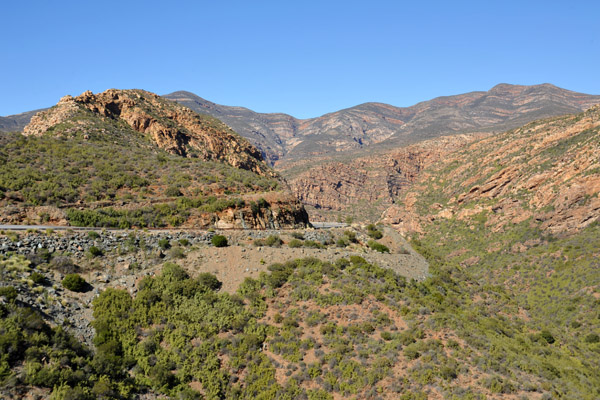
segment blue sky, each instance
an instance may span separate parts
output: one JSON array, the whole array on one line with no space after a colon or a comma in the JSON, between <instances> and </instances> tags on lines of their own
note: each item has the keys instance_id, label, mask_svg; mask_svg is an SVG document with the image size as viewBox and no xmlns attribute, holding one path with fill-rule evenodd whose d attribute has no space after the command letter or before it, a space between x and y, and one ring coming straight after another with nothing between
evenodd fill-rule
<instances>
[{"instance_id":1,"label":"blue sky","mask_svg":"<svg viewBox=\"0 0 600 400\"><path fill-rule=\"evenodd\" d=\"M110 88L140 88L162 94L185 89L220 104L244 106L260 112L284 112L306 119L371 100L405 107L434 97L488 89L499 83L527 84L550 83L572 90L600 95L600 30L598 26L600 1L443 1L415 2L387 1L253 1L170 1L23 1L3 3L0 33L0 116L53 105L65 94L77 95L86 90L97 92Z\"/></svg>"}]
</instances>

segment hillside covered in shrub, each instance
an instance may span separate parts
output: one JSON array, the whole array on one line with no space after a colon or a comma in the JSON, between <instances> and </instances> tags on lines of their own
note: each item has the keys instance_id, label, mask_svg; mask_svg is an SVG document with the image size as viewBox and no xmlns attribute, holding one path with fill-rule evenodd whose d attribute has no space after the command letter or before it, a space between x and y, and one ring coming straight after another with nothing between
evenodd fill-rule
<instances>
[{"instance_id":1,"label":"hillside covered in shrub","mask_svg":"<svg viewBox=\"0 0 600 400\"><path fill-rule=\"evenodd\" d=\"M7 223L67 223L78 226L136 227L189 226L207 227L216 225L238 227L302 226L308 222L304 208L290 193L284 181L263 162L259 152L218 120L207 116L200 116L182 106L141 90L111 91L96 95L88 92L76 98L66 97L56 106L35 116L25 130L25 134L2 134L0 152L0 220Z\"/></svg>"}]
</instances>

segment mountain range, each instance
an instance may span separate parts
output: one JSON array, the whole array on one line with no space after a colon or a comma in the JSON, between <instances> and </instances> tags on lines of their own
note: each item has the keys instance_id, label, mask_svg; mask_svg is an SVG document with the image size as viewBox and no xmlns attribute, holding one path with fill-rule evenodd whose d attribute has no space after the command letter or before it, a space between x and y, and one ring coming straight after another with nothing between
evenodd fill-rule
<instances>
[{"instance_id":1,"label":"mountain range","mask_svg":"<svg viewBox=\"0 0 600 400\"><path fill-rule=\"evenodd\" d=\"M500 84L487 91L479 91L458 95L440 97L408 107L398 107L381 103L366 103L311 119L298 119L286 114L271 114L257 113L246 108L222 106L208 101L188 92L176 92L163 96L188 107L197 112L211 115L223 121L258 147L272 164L284 161L296 161L353 150L360 150L377 144L376 148L389 149L445 135L474 132L498 132L517 127L534 120L547 117L578 112L600 102L600 96L583 94L559 88L550 84L527 86Z\"/></svg>"},{"instance_id":2,"label":"mountain range","mask_svg":"<svg viewBox=\"0 0 600 400\"><path fill-rule=\"evenodd\" d=\"M177 102L197 112L218 118L257 147L262 153L264 158L272 165L355 151L361 152L365 149L390 149L442 136L460 133L485 132L501 132L541 118L579 112L600 102L600 96L578 93L547 84L529 86L500 84L487 91L478 91L457 95L440 97L408 107L398 107L381 103L368 103L326 114L317 118L299 119L285 113L259 113L243 107L235 107L216 104L187 91L176 91L163 97ZM37 110L12 116L0 117L0 131L21 131Z\"/></svg>"}]
</instances>

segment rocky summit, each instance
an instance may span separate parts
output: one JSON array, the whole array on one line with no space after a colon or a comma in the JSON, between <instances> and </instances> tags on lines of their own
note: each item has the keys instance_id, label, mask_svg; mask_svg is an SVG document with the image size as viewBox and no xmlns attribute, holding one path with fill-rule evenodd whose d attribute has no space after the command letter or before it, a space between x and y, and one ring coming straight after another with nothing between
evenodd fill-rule
<instances>
[{"instance_id":1,"label":"rocky summit","mask_svg":"<svg viewBox=\"0 0 600 400\"><path fill-rule=\"evenodd\" d=\"M65 96L57 105L34 116L22 134L6 134L1 137L3 144L0 153L4 163L0 176L0 221L7 223L46 223L115 227L171 227L272 228L306 226L308 218L303 206L291 193L285 181L263 161L259 151L221 122L209 116L201 116L183 106L142 90L110 90L97 94L86 92L77 97Z\"/></svg>"},{"instance_id":2,"label":"rocky summit","mask_svg":"<svg viewBox=\"0 0 600 400\"><path fill-rule=\"evenodd\" d=\"M88 91L77 97L66 96L61 99L57 106L35 115L23 131L24 135L41 135L56 126L69 120L74 119L84 127L85 123L78 119L78 115L86 114L84 110L90 110L93 116L106 118L124 122L136 131L145 134L159 147L172 154L183 156L198 157L206 161L215 160L224 161L235 167L252 171L262 175L274 175L262 162L261 154L252 146L217 120L201 117L190 110L167 101L154 94L139 90L116 90L112 89L96 95Z\"/></svg>"}]
</instances>

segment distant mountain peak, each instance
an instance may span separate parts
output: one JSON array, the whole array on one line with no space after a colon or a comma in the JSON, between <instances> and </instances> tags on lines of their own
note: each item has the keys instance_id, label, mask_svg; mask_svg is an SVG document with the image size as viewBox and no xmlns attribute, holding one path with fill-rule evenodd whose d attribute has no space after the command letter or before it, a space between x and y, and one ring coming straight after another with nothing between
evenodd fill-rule
<instances>
[{"instance_id":1,"label":"distant mountain peak","mask_svg":"<svg viewBox=\"0 0 600 400\"><path fill-rule=\"evenodd\" d=\"M486 91L479 91L450 96L443 96L408 107L399 107L377 102L369 102L313 118L301 120L285 114L261 114L245 108L224 106L209 102L188 92L182 91L164 96L181 103L196 111L218 117L259 148L267 160L274 164L287 160L294 162L299 160L351 151L355 151L372 146L393 148L441 136L474 132L498 132L519 126L536 119L579 112L599 102L600 97L573 92L547 83L529 86L501 83Z\"/></svg>"}]
</instances>

